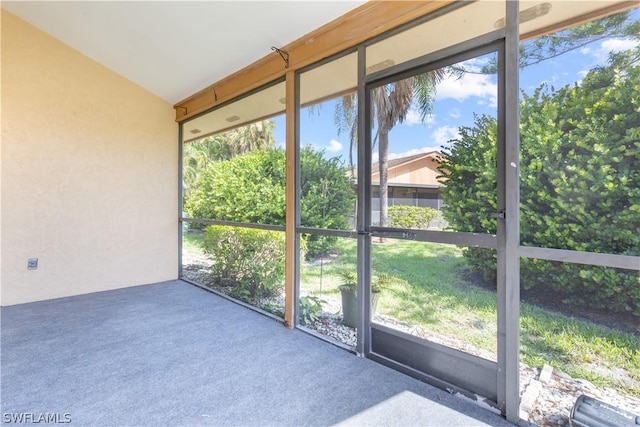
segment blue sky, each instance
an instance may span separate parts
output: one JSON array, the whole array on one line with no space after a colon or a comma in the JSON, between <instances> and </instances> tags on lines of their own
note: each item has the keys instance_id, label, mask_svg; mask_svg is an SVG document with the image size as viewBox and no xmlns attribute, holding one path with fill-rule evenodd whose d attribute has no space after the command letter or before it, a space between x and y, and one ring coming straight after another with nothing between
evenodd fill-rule
<instances>
[{"instance_id":1,"label":"blue sky","mask_svg":"<svg viewBox=\"0 0 640 427\"><path fill-rule=\"evenodd\" d=\"M496 115L497 80L495 76L467 73L461 78L453 76L447 78L439 84L432 114L422 123L419 112L414 108L410 111L405 123L396 125L390 133L390 146L389 155L391 159L438 149L449 140L456 137L459 126L470 126L473 122L473 113ZM627 39L606 39L591 44L558 57L522 69L520 75L520 86L523 91L530 93L543 82L557 88L580 81L590 69L597 65L606 63L609 53L631 48L637 46L637 42ZM342 156L346 164L348 160L349 138L347 134L338 135L334 121L334 113L335 101L327 101L311 115L304 110L301 115L301 142L303 146L309 144L319 150L325 150L325 157ZM284 146L284 117L275 118L276 124L275 134L277 145ZM477 70L487 58L487 56L466 61L463 65L470 70ZM640 10L635 10L632 15L636 19L640 19ZM375 153L373 161L378 160Z\"/></svg>"}]
</instances>

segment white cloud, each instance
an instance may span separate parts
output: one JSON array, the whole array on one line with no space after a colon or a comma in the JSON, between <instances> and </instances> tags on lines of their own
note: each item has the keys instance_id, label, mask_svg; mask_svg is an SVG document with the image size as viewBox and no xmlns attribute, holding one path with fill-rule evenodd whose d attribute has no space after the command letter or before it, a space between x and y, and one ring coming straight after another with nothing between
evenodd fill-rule
<instances>
[{"instance_id":1,"label":"white cloud","mask_svg":"<svg viewBox=\"0 0 640 427\"><path fill-rule=\"evenodd\" d=\"M638 40L628 39L610 39L602 42L601 45L601 49L610 52L616 52L625 50L632 49L638 46L640 42Z\"/></svg>"},{"instance_id":2,"label":"white cloud","mask_svg":"<svg viewBox=\"0 0 640 427\"><path fill-rule=\"evenodd\" d=\"M430 125L435 123L435 115L431 114L426 116L423 123L421 118L421 114L416 108L412 106L412 108L408 112L404 122L404 124L411 126L413 125L422 124Z\"/></svg>"},{"instance_id":3,"label":"white cloud","mask_svg":"<svg viewBox=\"0 0 640 427\"><path fill-rule=\"evenodd\" d=\"M473 96L488 100L490 105L497 105L497 85L493 80L492 76L483 74L464 73L462 77L452 76L447 76L437 87L437 99L444 99L451 98L461 102L465 101L468 98ZM471 71L473 67L467 67Z\"/></svg>"},{"instance_id":4,"label":"white cloud","mask_svg":"<svg viewBox=\"0 0 640 427\"><path fill-rule=\"evenodd\" d=\"M449 140L459 138L459 129L456 127L448 126L440 127L433 131L431 138L435 146L449 146Z\"/></svg>"},{"instance_id":5,"label":"white cloud","mask_svg":"<svg viewBox=\"0 0 640 427\"><path fill-rule=\"evenodd\" d=\"M342 150L343 146L339 141L332 139L329 143L329 145L325 147L326 151L331 152L338 152Z\"/></svg>"},{"instance_id":6,"label":"white cloud","mask_svg":"<svg viewBox=\"0 0 640 427\"><path fill-rule=\"evenodd\" d=\"M455 108L454 109L450 111L449 116L453 118L457 118L461 117L461 112L459 109Z\"/></svg>"},{"instance_id":7,"label":"white cloud","mask_svg":"<svg viewBox=\"0 0 640 427\"><path fill-rule=\"evenodd\" d=\"M428 125L432 125L436 123L436 115L434 114L430 114L426 116L425 119L424 123Z\"/></svg>"},{"instance_id":8,"label":"white cloud","mask_svg":"<svg viewBox=\"0 0 640 427\"><path fill-rule=\"evenodd\" d=\"M630 49L636 48L640 43L640 41L632 39L609 39L602 42L597 49L582 48L582 52L586 54L592 54L598 62L605 62L608 58L610 53L614 52L618 52Z\"/></svg>"},{"instance_id":9,"label":"white cloud","mask_svg":"<svg viewBox=\"0 0 640 427\"><path fill-rule=\"evenodd\" d=\"M412 125L419 124L421 123L420 114L418 111L412 108L408 112L404 123L410 126Z\"/></svg>"},{"instance_id":10,"label":"white cloud","mask_svg":"<svg viewBox=\"0 0 640 427\"><path fill-rule=\"evenodd\" d=\"M470 71L477 72L481 71L481 68L489 63L491 59L488 57L485 57L481 58L472 58L463 62L462 65L465 69Z\"/></svg>"},{"instance_id":11,"label":"white cloud","mask_svg":"<svg viewBox=\"0 0 640 427\"><path fill-rule=\"evenodd\" d=\"M311 146L314 150L322 151L323 150L332 153L341 151L343 148L343 144L336 140L332 139L327 145L321 145L317 144L314 142L307 142L306 146L307 145Z\"/></svg>"}]
</instances>

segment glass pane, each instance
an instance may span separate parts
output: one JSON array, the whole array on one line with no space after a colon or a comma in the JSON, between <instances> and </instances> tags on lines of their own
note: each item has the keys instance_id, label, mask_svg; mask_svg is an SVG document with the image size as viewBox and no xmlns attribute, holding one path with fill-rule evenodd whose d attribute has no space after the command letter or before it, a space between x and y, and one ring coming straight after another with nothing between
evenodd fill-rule
<instances>
[{"instance_id":1,"label":"glass pane","mask_svg":"<svg viewBox=\"0 0 640 427\"><path fill-rule=\"evenodd\" d=\"M349 155L349 135L338 136L339 131L332 125L336 108L341 108L342 99L334 99L301 110L301 139L305 144L300 151L300 217L302 226L324 229L355 230L355 216L356 184L351 172L355 170L355 163L349 167L349 161L353 161L354 157Z\"/></svg>"},{"instance_id":2,"label":"glass pane","mask_svg":"<svg viewBox=\"0 0 640 427\"><path fill-rule=\"evenodd\" d=\"M496 151L497 147L497 75L491 70L484 74L483 67L496 62L498 55L494 52L371 89L371 107L374 120L372 131L372 221L374 225L399 228L431 229L495 234L497 222L491 214L497 211ZM487 215L478 215L479 211L487 211Z\"/></svg>"},{"instance_id":3,"label":"glass pane","mask_svg":"<svg viewBox=\"0 0 640 427\"><path fill-rule=\"evenodd\" d=\"M357 243L355 239L343 238L315 234L303 236L307 247L313 244L323 249L314 255L308 255L300 267L300 280L299 323L303 326L316 331L349 346L356 347L356 334L354 323L357 316L351 300L347 299L346 304L347 310L345 314L341 289L341 285L354 285L356 281L356 269Z\"/></svg>"},{"instance_id":4,"label":"glass pane","mask_svg":"<svg viewBox=\"0 0 640 427\"><path fill-rule=\"evenodd\" d=\"M341 96L356 92L357 86L357 53L354 52L317 67L305 72L300 75L300 101L302 106L305 107L316 104L331 98L337 99Z\"/></svg>"},{"instance_id":5,"label":"glass pane","mask_svg":"<svg viewBox=\"0 0 640 427\"><path fill-rule=\"evenodd\" d=\"M366 54L366 71L368 75L390 67L449 47L504 28L506 3L504 0L480 0L472 2L458 2L465 5L438 17L438 10L434 13L434 18L400 33L389 37L367 47ZM629 7L624 2L607 0L579 1L550 0L542 2L523 1L519 2L520 16L520 31L524 39L528 39L549 28L575 21L577 17L583 17L595 13L600 9L610 8L619 2L620 8ZM456 23L455 32L451 30L452 23Z\"/></svg>"},{"instance_id":6,"label":"glass pane","mask_svg":"<svg viewBox=\"0 0 640 427\"><path fill-rule=\"evenodd\" d=\"M542 368L548 364L553 370L550 380L544 383L529 419L537 425L566 424L572 407L579 395L584 394L638 415L640 406L640 318L627 310L627 303L637 298L640 287L640 272L635 271L557 262L535 259L522 259L521 274L521 388L523 392L538 377Z\"/></svg>"},{"instance_id":7,"label":"glass pane","mask_svg":"<svg viewBox=\"0 0 640 427\"><path fill-rule=\"evenodd\" d=\"M372 245L372 307L376 306L373 322L487 359L495 361L497 352L496 271L495 266L496 250L473 248L460 248L453 245L392 239L385 239L385 243L377 243ZM480 266L484 266L483 274L480 273Z\"/></svg>"},{"instance_id":8,"label":"glass pane","mask_svg":"<svg viewBox=\"0 0 640 427\"><path fill-rule=\"evenodd\" d=\"M355 229L355 203L356 199L355 170L357 157L356 122L358 104L355 89L357 82L357 57L355 53L340 58L301 74L300 79L300 90L303 107L300 113L300 224L304 227L327 229Z\"/></svg>"},{"instance_id":9,"label":"glass pane","mask_svg":"<svg viewBox=\"0 0 640 427\"><path fill-rule=\"evenodd\" d=\"M214 225L194 227L195 223L184 223L183 230L182 278L217 291L271 313L280 317L284 316L284 269L285 239L284 232Z\"/></svg>"},{"instance_id":10,"label":"glass pane","mask_svg":"<svg viewBox=\"0 0 640 427\"><path fill-rule=\"evenodd\" d=\"M236 101L218 108L204 115L188 121L183 124L183 141L190 141L216 134L224 133L226 130L243 126L247 124L254 123L262 119L284 114L285 110L286 85L284 81L270 86Z\"/></svg>"},{"instance_id":11,"label":"glass pane","mask_svg":"<svg viewBox=\"0 0 640 427\"><path fill-rule=\"evenodd\" d=\"M640 150L640 111L638 107L640 72L638 37L619 37L640 23L640 9L628 12L556 33L553 37L560 39L604 26L609 34L587 44L595 35L581 36L588 47L569 51L564 45L556 46L562 54L551 50L549 35L522 44L523 57L520 82L523 95L521 105L521 171L520 175L521 241L522 245L612 254L640 256Z\"/></svg>"},{"instance_id":12,"label":"glass pane","mask_svg":"<svg viewBox=\"0 0 640 427\"><path fill-rule=\"evenodd\" d=\"M640 186L640 158L638 151L640 136L640 111L638 107L640 73L638 33L640 10L634 9L529 40L520 45L521 133L520 179L521 245L573 250L582 252L640 256ZM546 364L554 370L551 378L544 383L529 419L537 425L566 424L578 396L584 394L639 415L640 402L640 272L592 265L523 258L521 262L521 388L524 392ZM600 2L553 2L552 14L578 14L582 7L603 8Z\"/></svg>"},{"instance_id":13,"label":"glass pane","mask_svg":"<svg viewBox=\"0 0 640 427\"><path fill-rule=\"evenodd\" d=\"M186 143L183 149L183 166L184 216L191 218L285 226L285 150L276 144L277 123L282 121L281 116L270 120L265 120L233 129L226 132Z\"/></svg>"},{"instance_id":14,"label":"glass pane","mask_svg":"<svg viewBox=\"0 0 640 427\"><path fill-rule=\"evenodd\" d=\"M474 1L447 14L427 21L419 25L367 47L366 54L366 71L368 75L393 66L474 38L493 31L504 26L505 1L487 0ZM455 31L451 31L452 22L460 23ZM446 33L446 37L441 36Z\"/></svg>"}]
</instances>

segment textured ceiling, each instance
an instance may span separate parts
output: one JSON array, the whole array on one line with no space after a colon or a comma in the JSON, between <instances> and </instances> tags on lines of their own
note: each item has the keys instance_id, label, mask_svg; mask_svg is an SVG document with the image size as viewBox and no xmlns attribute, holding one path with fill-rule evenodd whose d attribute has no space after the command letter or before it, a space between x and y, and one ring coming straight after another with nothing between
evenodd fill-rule
<instances>
[{"instance_id":1,"label":"textured ceiling","mask_svg":"<svg viewBox=\"0 0 640 427\"><path fill-rule=\"evenodd\" d=\"M272 52L271 46L281 47L364 3L364 1L299 1L125 1L2 1L2 8L18 16L105 66L173 104Z\"/></svg>"}]
</instances>

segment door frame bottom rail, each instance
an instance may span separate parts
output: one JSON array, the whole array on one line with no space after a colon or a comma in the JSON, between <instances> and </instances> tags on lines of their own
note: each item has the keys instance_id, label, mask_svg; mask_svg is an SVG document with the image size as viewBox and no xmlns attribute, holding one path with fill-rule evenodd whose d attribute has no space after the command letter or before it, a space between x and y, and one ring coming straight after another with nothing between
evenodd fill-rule
<instances>
[{"instance_id":1,"label":"door frame bottom rail","mask_svg":"<svg viewBox=\"0 0 640 427\"><path fill-rule=\"evenodd\" d=\"M371 324L371 351L367 357L449 392L453 393L458 392L474 400L482 400L486 403L497 408L497 379L498 363L407 334L382 325Z\"/></svg>"}]
</instances>

